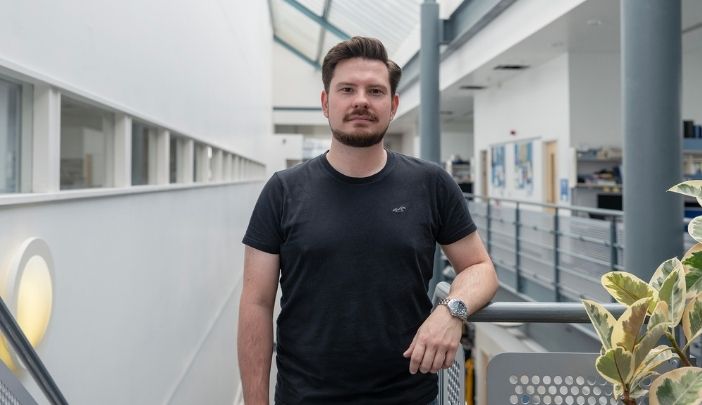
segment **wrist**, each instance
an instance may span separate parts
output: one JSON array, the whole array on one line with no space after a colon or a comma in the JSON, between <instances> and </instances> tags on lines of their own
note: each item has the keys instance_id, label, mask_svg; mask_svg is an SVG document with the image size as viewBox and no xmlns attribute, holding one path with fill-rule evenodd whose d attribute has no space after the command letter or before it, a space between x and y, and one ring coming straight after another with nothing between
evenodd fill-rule
<instances>
[{"instance_id":1,"label":"wrist","mask_svg":"<svg viewBox=\"0 0 702 405\"><path fill-rule=\"evenodd\" d=\"M443 306L447 309L450 315L463 322L467 321L468 313L469 313L467 305L460 299L451 297L447 297L439 301L438 305Z\"/></svg>"}]
</instances>

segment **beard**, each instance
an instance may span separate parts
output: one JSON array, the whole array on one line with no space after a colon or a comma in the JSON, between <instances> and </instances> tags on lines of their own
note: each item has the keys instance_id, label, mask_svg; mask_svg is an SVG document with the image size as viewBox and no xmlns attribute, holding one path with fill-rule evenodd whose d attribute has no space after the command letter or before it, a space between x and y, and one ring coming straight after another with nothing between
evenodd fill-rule
<instances>
[{"instance_id":1,"label":"beard","mask_svg":"<svg viewBox=\"0 0 702 405\"><path fill-rule=\"evenodd\" d=\"M389 124L380 131L367 133L362 131L354 132L346 132L333 127L329 124L334 138L341 143L347 146L363 148L374 146L382 141L387 131ZM368 117L371 121L376 122L378 118L370 112L354 111L352 113L348 114L344 117L344 122L348 121L355 116L363 116Z\"/></svg>"}]
</instances>

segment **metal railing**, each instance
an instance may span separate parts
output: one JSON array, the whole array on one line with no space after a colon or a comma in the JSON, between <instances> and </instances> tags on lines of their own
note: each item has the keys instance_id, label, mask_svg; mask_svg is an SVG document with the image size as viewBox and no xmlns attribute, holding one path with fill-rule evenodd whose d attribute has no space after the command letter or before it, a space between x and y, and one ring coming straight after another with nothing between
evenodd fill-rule
<instances>
[{"instance_id":1,"label":"metal railing","mask_svg":"<svg viewBox=\"0 0 702 405\"><path fill-rule=\"evenodd\" d=\"M487 247L502 284L520 294L525 294L539 301L573 301L585 298L606 301L611 299L600 286L600 275L612 270L624 270L623 255L623 213L620 211L522 201L518 200L465 194L471 214Z\"/></svg>"},{"instance_id":2,"label":"metal railing","mask_svg":"<svg viewBox=\"0 0 702 405\"><path fill-rule=\"evenodd\" d=\"M519 355L516 359L505 362L501 360L499 370L495 366L489 373L487 392L489 404L520 403L540 403L530 401L529 395L525 393L519 396L506 391L510 388L510 380L515 375L523 376L527 373L522 369L535 368L540 364L547 364L549 372L539 375L582 375L567 372L577 369L580 374L584 369L589 372L587 379L597 378L594 366L594 359L597 354L571 353L528 353ZM520 322L557 323L590 323L589 319L582 303L546 302L498 302L489 304L469 317L468 323L483 322ZM456 372L451 369L441 370L439 374L440 383L438 401L439 405L457 405L450 400L449 389L457 389L447 384L442 384L447 378L447 374ZM448 296L450 284L444 281L439 283L434 292L433 301L435 305L439 300ZM603 306L618 319L626 310L626 306L619 304L609 303ZM465 390L465 382L460 380L458 389ZM503 396L513 398L512 402L506 402ZM545 361L536 361L537 356L543 356ZM604 380L598 381L598 385L604 386Z\"/></svg>"},{"instance_id":3,"label":"metal railing","mask_svg":"<svg viewBox=\"0 0 702 405\"><path fill-rule=\"evenodd\" d=\"M68 403L61 392L43 363L15 320L11 313L5 304L4 300L0 296L0 327L10 345L52 405L67 405Z\"/></svg>"}]
</instances>

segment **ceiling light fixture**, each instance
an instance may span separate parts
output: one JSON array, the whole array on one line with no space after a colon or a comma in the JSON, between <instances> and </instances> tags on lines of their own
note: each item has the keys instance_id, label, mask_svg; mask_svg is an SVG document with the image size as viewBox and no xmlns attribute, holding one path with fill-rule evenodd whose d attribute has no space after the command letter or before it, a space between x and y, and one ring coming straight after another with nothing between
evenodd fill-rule
<instances>
[{"instance_id":1,"label":"ceiling light fixture","mask_svg":"<svg viewBox=\"0 0 702 405\"><path fill-rule=\"evenodd\" d=\"M53 302L53 261L48 245L42 238L30 238L24 242L13 259L7 272L2 280L2 295L9 309L14 315L18 324L32 346L36 347L42 340L46 332L51 317ZM20 363L14 352L10 350L4 336L0 341L0 357L10 369L15 370Z\"/></svg>"},{"instance_id":2,"label":"ceiling light fixture","mask_svg":"<svg viewBox=\"0 0 702 405\"><path fill-rule=\"evenodd\" d=\"M494 70L523 70L529 68L529 66L528 65L518 64L502 64L494 67Z\"/></svg>"}]
</instances>

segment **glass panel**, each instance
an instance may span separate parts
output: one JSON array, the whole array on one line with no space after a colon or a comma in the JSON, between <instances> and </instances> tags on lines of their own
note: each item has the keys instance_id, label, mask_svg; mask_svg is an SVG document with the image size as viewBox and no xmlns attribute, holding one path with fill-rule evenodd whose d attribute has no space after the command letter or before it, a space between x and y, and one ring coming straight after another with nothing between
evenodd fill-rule
<instances>
[{"instance_id":1,"label":"glass panel","mask_svg":"<svg viewBox=\"0 0 702 405\"><path fill-rule=\"evenodd\" d=\"M60 163L60 189L72 189L102 187L111 187L112 141L113 143L114 115L104 110L63 97L61 105L61 140Z\"/></svg>"},{"instance_id":2,"label":"glass panel","mask_svg":"<svg viewBox=\"0 0 702 405\"><path fill-rule=\"evenodd\" d=\"M21 85L2 80L0 78L0 193L9 193L18 192L20 187L21 125Z\"/></svg>"},{"instance_id":3,"label":"glass panel","mask_svg":"<svg viewBox=\"0 0 702 405\"><path fill-rule=\"evenodd\" d=\"M155 184L156 145L156 128L134 120L132 127L132 185L140 185Z\"/></svg>"},{"instance_id":4,"label":"glass panel","mask_svg":"<svg viewBox=\"0 0 702 405\"><path fill-rule=\"evenodd\" d=\"M273 2L272 9L276 35L309 58L312 59L316 56L316 52L319 35L321 29L320 25L315 22L289 4L282 2Z\"/></svg>"},{"instance_id":5,"label":"glass panel","mask_svg":"<svg viewBox=\"0 0 702 405\"><path fill-rule=\"evenodd\" d=\"M375 37L381 40L384 44L390 57L394 54L402 43L406 39L419 23L420 9L421 0L387 0L383 1L367 0L357 0L353 1L333 1L330 9L328 21L350 35L359 35Z\"/></svg>"},{"instance_id":6,"label":"glass panel","mask_svg":"<svg viewBox=\"0 0 702 405\"><path fill-rule=\"evenodd\" d=\"M301 4L318 15L318 16L322 16L324 7L324 0L299 0L300 5Z\"/></svg>"}]
</instances>

